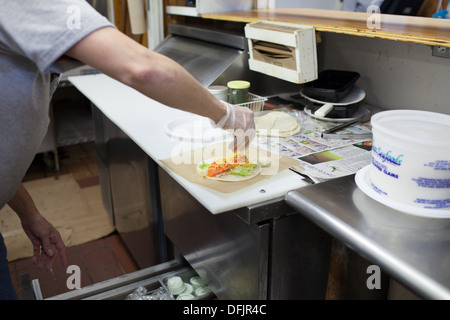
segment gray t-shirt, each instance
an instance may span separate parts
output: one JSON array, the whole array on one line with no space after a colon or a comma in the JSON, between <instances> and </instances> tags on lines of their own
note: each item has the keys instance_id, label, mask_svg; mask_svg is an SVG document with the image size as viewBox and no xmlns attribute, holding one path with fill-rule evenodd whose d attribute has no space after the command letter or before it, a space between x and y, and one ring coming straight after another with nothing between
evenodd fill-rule
<instances>
[{"instance_id":1,"label":"gray t-shirt","mask_svg":"<svg viewBox=\"0 0 450 320\"><path fill-rule=\"evenodd\" d=\"M87 35L100 28L113 25L104 17L98 13L85 0L34 0L30 1L0 0L0 128L1 132L0 145L0 209L15 194L47 131L49 122L48 107L54 87L53 77L78 65L74 60L61 58L66 51Z\"/></svg>"}]
</instances>

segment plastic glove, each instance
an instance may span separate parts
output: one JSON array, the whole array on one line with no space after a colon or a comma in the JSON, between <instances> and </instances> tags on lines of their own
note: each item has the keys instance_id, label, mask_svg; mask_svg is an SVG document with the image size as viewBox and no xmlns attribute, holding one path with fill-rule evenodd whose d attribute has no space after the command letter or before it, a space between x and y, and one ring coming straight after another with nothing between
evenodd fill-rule
<instances>
[{"instance_id":1,"label":"plastic glove","mask_svg":"<svg viewBox=\"0 0 450 320\"><path fill-rule=\"evenodd\" d=\"M230 144L230 148L236 151L240 151L244 150L247 145L249 145L254 138L256 133L255 132L254 113L248 108L230 104L222 101L226 105L227 109L227 114L216 124L212 125L217 128L221 128L229 132L234 135L234 141Z\"/></svg>"}]
</instances>

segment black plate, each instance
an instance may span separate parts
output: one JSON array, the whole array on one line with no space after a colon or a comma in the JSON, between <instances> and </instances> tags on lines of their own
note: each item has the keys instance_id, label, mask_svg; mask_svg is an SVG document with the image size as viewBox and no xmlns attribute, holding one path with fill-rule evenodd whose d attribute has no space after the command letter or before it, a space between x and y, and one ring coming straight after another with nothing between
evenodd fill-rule
<instances>
[{"instance_id":1,"label":"black plate","mask_svg":"<svg viewBox=\"0 0 450 320\"><path fill-rule=\"evenodd\" d=\"M325 70L320 72L317 80L305 84L302 92L306 95L316 100L331 102L339 102L349 93L360 76L359 73L350 71L334 70Z\"/></svg>"}]
</instances>

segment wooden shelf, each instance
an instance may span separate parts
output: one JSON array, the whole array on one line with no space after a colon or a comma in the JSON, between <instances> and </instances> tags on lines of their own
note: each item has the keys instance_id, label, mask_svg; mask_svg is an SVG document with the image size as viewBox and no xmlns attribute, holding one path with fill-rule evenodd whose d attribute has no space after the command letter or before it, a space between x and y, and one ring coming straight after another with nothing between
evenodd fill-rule
<instances>
[{"instance_id":1,"label":"wooden shelf","mask_svg":"<svg viewBox=\"0 0 450 320\"><path fill-rule=\"evenodd\" d=\"M195 7L175 6L166 6L166 13L174 15L191 16L195 17L200 16L200 15L197 8Z\"/></svg>"},{"instance_id":2,"label":"wooden shelf","mask_svg":"<svg viewBox=\"0 0 450 320\"><path fill-rule=\"evenodd\" d=\"M450 19L441 19L395 15L380 14L380 29L371 29L367 27L367 21L373 15L368 13L312 9L258 9L260 10L238 11L208 14L203 14L202 18L207 19L222 20L248 23L263 20L267 20L313 25L317 31L338 33L359 36L393 40L437 46L450 47Z\"/></svg>"}]
</instances>

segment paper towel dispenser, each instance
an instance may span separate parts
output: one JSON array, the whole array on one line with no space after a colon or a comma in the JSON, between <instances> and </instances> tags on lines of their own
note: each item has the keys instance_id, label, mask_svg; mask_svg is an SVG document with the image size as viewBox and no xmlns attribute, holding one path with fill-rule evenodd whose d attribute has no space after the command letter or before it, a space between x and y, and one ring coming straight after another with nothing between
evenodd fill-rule
<instances>
[{"instance_id":1,"label":"paper towel dispenser","mask_svg":"<svg viewBox=\"0 0 450 320\"><path fill-rule=\"evenodd\" d=\"M272 21L257 21L259 22L250 23L245 26L245 34L248 39L249 55L250 55L249 62L250 69L259 72L288 81L299 84L305 83L317 79L318 73L317 53L316 44L315 30L313 26L289 23L276 22Z\"/></svg>"}]
</instances>

